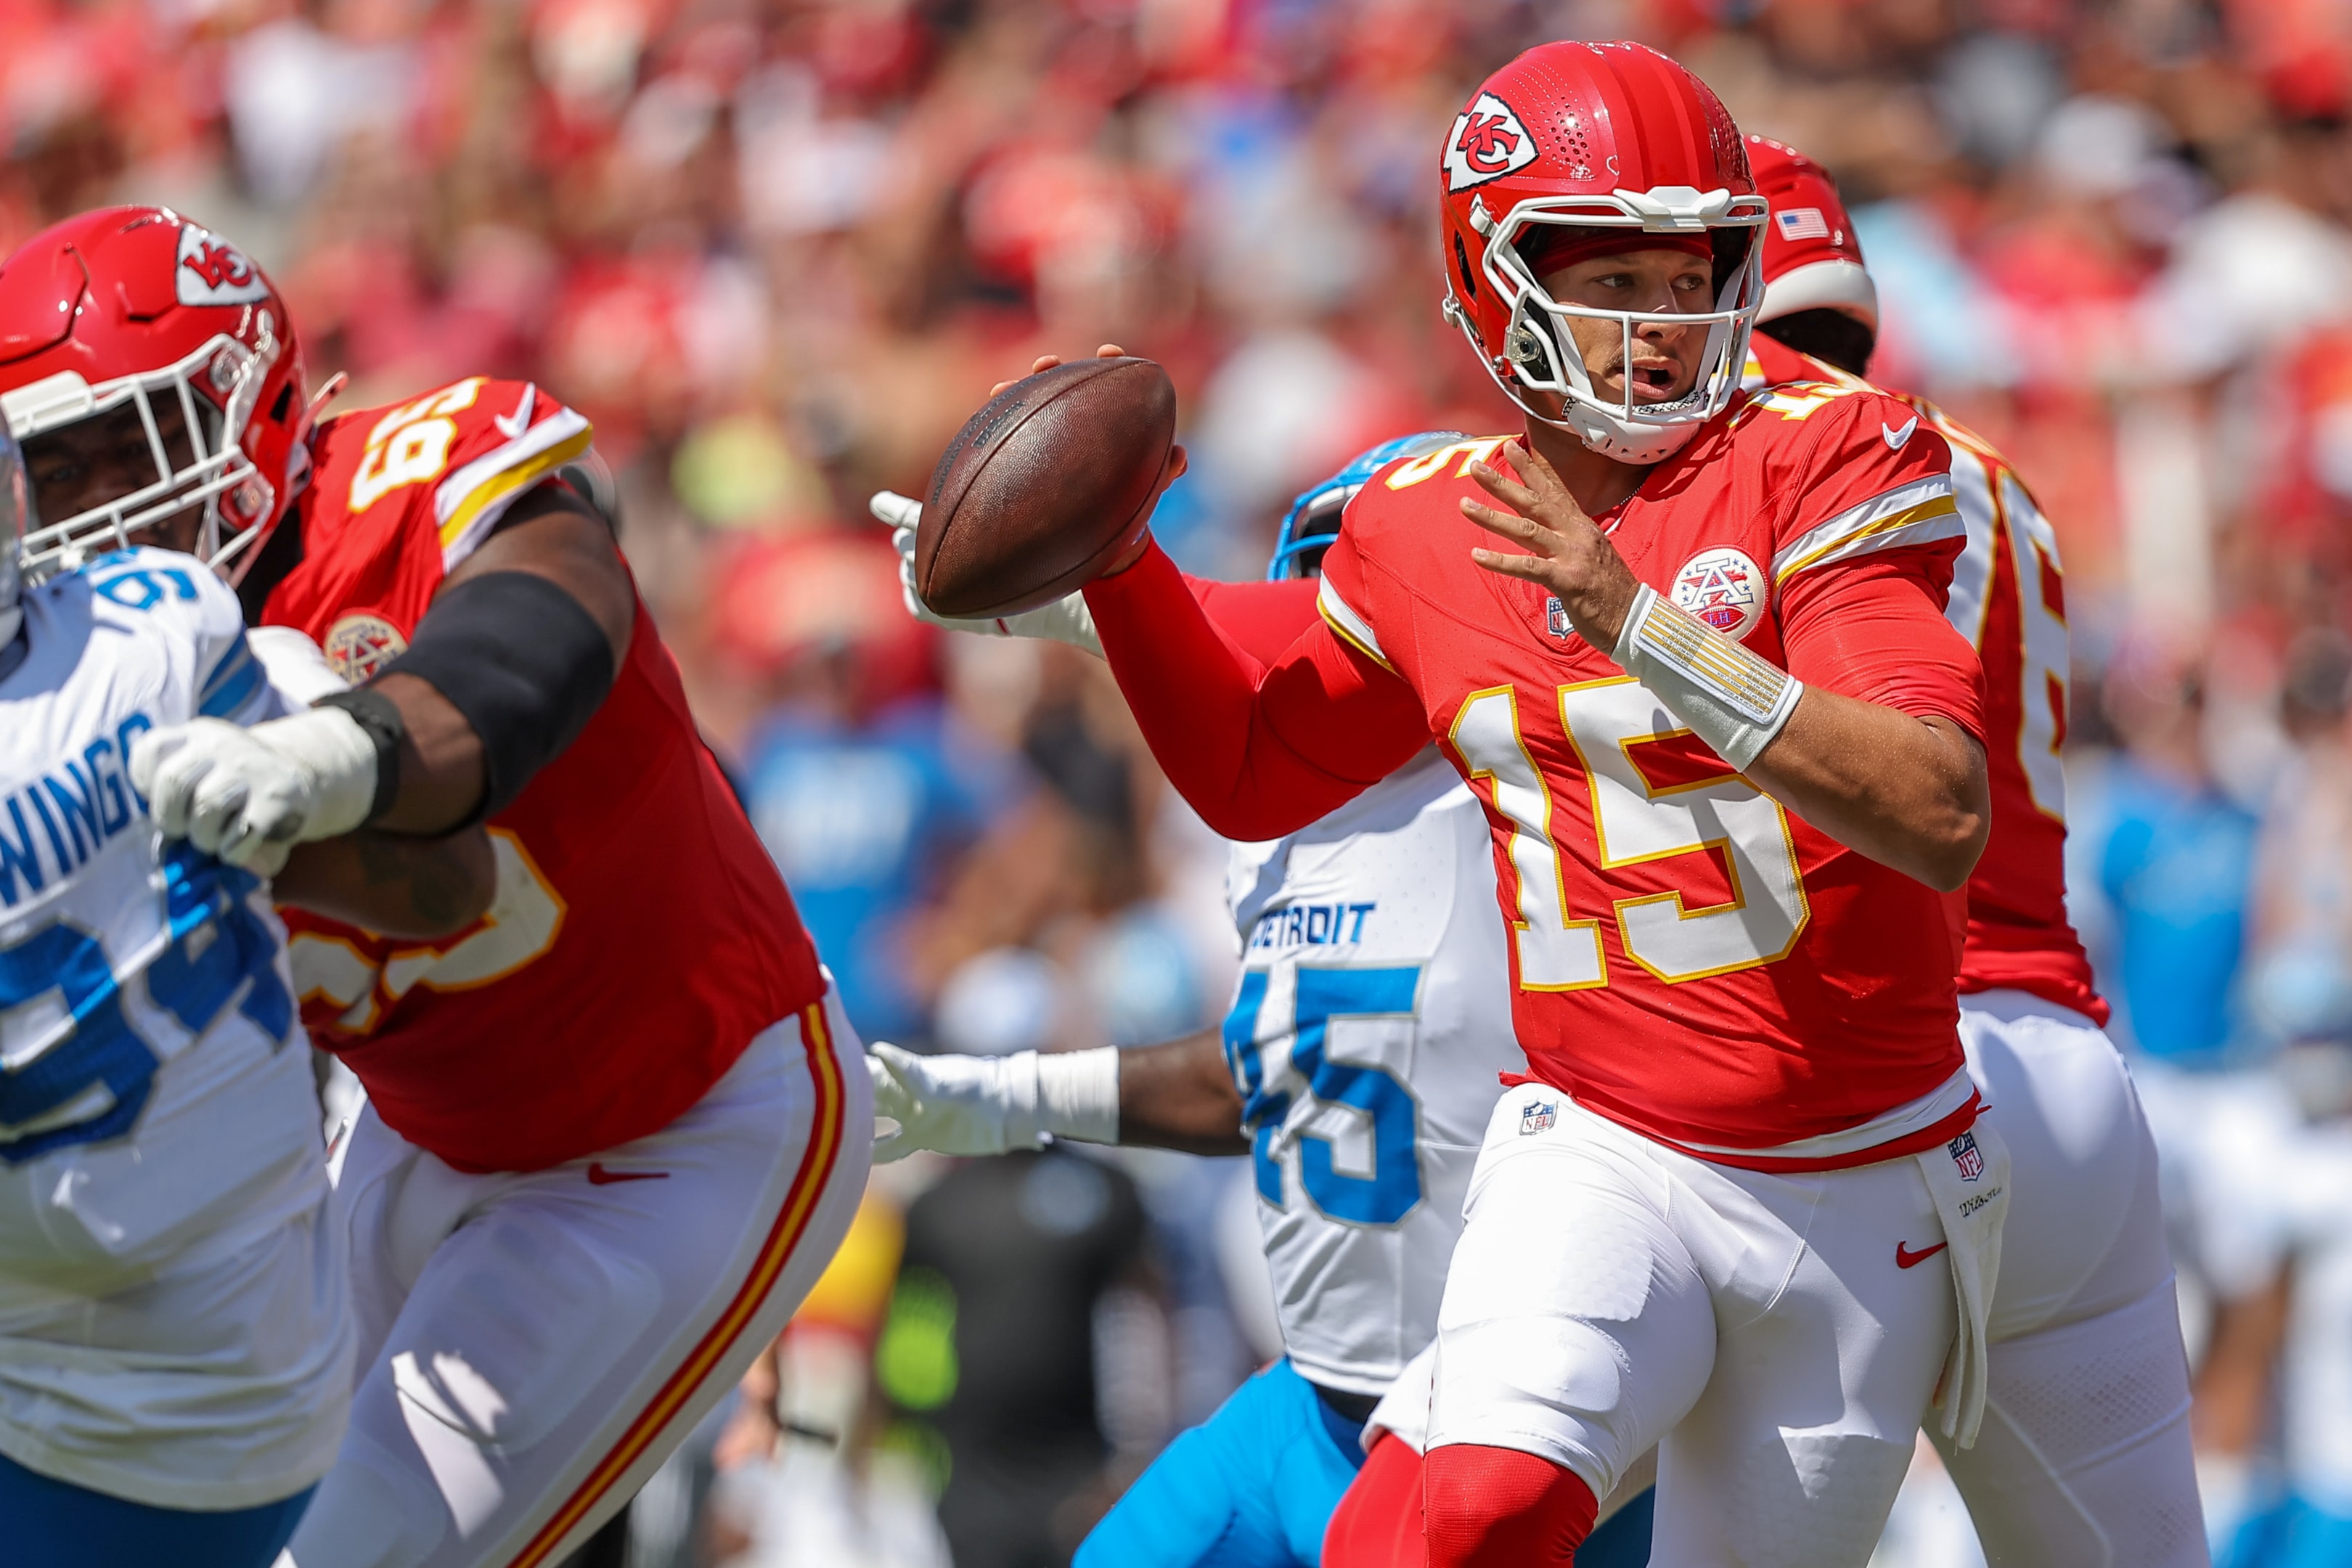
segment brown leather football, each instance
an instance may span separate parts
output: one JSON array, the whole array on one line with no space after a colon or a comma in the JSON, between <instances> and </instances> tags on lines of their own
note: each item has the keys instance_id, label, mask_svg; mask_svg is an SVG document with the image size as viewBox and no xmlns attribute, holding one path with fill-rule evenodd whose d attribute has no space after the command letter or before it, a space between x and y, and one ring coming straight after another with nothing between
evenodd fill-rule
<instances>
[{"instance_id":1,"label":"brown leather football","mask_svg":"<svg viewBox=\"0 0 2352 1568\"><path fill-rule=\"evenodd\" d=\"M957 618L993 618L1041 606L1089 582L1147 527L1154 492L1170 459L1175 426L1175 395L1166 372L1151 360L1131 357L1076 360L1015 382L972 416L950 445L936 467L917 533L914 563L916 591L934 614Z\"/></svg>"}]
</instances>

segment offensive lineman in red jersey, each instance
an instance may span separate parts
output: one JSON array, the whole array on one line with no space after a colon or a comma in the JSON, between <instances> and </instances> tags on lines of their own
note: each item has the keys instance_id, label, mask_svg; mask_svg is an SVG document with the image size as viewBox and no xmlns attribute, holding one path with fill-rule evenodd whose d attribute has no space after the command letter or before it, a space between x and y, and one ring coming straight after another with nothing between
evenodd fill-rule
<instances>
[{"instance_id":1,"label":"offensive lineman in red jersey","mask_svg":"<svg viewBox=\"0 0 2352 1568\"><path fill-rule=\"evenodd\" d=\"M1325 619L1267 668L1224 643L1156 550L1087 591L1108 655L1170 776L1221 832L1260 838L1325 812L1434 736L1488 802L1530 1079L1502 1098L1489 1132L1442 1313L1425 1499L1431 1563L1565 1561L1625 1468L1663 1438L1657 1562L1677 1564L1860 1563L1868 1557L1932 1397L1964 1446L1982 1412L1984 1328L2008 1193L2006 1155L1968 1079L1953 1024L1952 953L1938 889L1961 887L1983 843L1986 812L1977 663L1940 614L1959 532L1944 441L1880 394L1741 398L1737 384L1761 289L1758 198L1736 131L1710 92L1667 59L1633 45L1535 49L1489 79L1456 122L1444 153L1450 308L1529 420L1524 449L1496 437L1394 466L1364 489L1324 567Z\"/></svg>"},{"instance_id":2,"label":"offensive lineman in red jersey","mask_svg":"<svg viewBox=\"0 0 2352 1568\"><path fill-rule=\"evenodd\" d=\"M246 732L201 722L154 734L133 765L162 824L230 861L286 869L307 1022L369 1090L334 1157L362 1345L351 1433L289 1551L299 1568L530 1568L561 1560L622 1505L780 1328L845 1232L867 1165L870 1081L788 894L695 730L677 676L603 519L558 472L587 453L589 424L532 386L475 376L403 405L310 423L292 325L266 278L228 243L160 208L89 213L37 236L0 267L0 405L28 447L49 546L71 556L144 531L195 543L239 585L251 621L306 633L346 682L306 713ZM482 917L437 940L394 939L327 917L373 912L375 928L440 931L487 902Z\"/></svg>"},{"instance_id":3,"label":"offensive lineman in red jersey","mask_svg":"<svg viewBox=\"0 0 2352 1568\"><path fill-rule=\"evenodd\" d=\"M2059 755L2066 723L2068 643L2056 534L2021 478L1990 444L1926 399L1895 392L1951 445L1956 498L1968 539L1955 570L1947 618L1978 647L1984 673L1991 832L1967 889L1968 928L1959 973L1961 1033L1974 1078L1990 1102L2002 1106L2015 1188L1991 1318L1988 1416L1979 1442L1965 1452L1937 1437L1992 1562L2026 1568L2095 1563L2199 1568L2208 1561L2188 1427L2189 1388L2158 1192L2156 1151L2121 1057L2100 1029L2109 1015L2064 904L2065 793ZM1748 137L1750 163L1775 211L1765 250L1766 300L1752 346L1749 384L1851 385L1866 372L1877 332L1875 293L1834 184L1813 161L1777 142Z\"/></svg>"}]
</instances>

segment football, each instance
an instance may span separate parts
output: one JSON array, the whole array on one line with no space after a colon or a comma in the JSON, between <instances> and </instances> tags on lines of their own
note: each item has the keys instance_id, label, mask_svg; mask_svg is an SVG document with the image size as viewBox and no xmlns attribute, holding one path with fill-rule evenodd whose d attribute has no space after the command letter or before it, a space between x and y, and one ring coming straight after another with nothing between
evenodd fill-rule
<instances>
[{"instance_id":1,"label":"football","mask_svg":"<svg viewBox=\"0 0 2352 1568\"><path fill-rule=\"evenodd\" d=\"M1130 356L1076 360L1017 381L984 405L959 431L935 468L917 533L914 560L916 590L934 614L959 618L990 618L1035 608L1085 584L1132 542L1146 525L1156 489L1171 458L1175 425L1175 390L1161 365Z\"/></svg>"}]
</instances>

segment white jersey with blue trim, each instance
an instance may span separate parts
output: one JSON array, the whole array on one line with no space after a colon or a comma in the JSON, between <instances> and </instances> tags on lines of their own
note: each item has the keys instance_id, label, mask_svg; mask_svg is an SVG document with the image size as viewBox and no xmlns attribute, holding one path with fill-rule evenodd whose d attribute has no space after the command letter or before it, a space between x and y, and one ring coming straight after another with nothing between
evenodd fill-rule
<instances>
[{"instance_id":1,"label":"white jersey with blue trim","mask_svg":"<svg viewBox=\"0 0 2352 1568\"><path fill-rule=\"evenodd\" d=\"M173 1279L236 1278L265 1242L315 1228L328 1192L310 1056L295 1009L283 930L260 879L160 837L125 763L142 732L205 715L250 725L287 710L247 641L236 595L194 557L141 548L113 552L26 592L23 658L0 681L0 1454L75 1484L164 1501L214 1478L270 1485L305 1467L294 1447L320 1440L319 1373L343 1352L340 1329L282 1317L267 1329L297 1342L255 1351L253 1367L198 1339L204 1307L169 1299ZM233 1485L203 1506L235 1506Z\"/></svg>"},{"instance_id":2,"label":"white jersey with blue trim","mask_svg":"<svg viewBox=\"0 0 2352 1568\"><path fill-rule=\"evenodd\" d=\"M1432 1338L1472 1168L1500 1089L1498 1074L1526 1068L1514 1036L1502 922L1493 894L1492 839L1479 803L1433 748L1318 823L1280 840L1233 847L1228 900L1244 942L1243 971L1223 1033L1227 1060L1243 1092L1264 1237L1286 1352L1302 1375L1324 1387L1378 1395Z\"/></svg>"}]
</instances>

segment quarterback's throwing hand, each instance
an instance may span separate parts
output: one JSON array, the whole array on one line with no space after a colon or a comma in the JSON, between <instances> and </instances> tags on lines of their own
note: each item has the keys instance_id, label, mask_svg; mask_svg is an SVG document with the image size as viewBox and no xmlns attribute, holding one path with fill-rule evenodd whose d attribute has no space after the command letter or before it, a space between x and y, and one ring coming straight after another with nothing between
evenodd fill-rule
<instances>
[{"instance_id":1,"label":"quarterback's throwing hand","mask_svg":"<svg viewBox=\"0 0 2352 1568\"><path fill-rule=\"evenodd\" d=\"M152 818L166 837L185 837L198 849L265 876L279 871L296 842L336 837L362 824L373 804L378 776L374 744L348 713L329 707L247 729L209 717L150 731L133 742L128 765L133 787L148 799Z\"/></svg>"},{"instance_id":2,"label":"quarterback's throwing hand","mask_svg":"<svg viewBox=\"0 0 2352 1568\"><path fill-rule=\"evenodd\" d=\"M1481 527L1526 549L1527 554L1476 548L1472 556L1482 568L1540 584L1557 595L1571 622L1589 643L1604 651L1614 647L1640 584L1607 536L1598 528L1542 455L1517 442L1505 449L1517 473L1484 464L1472 464L1470 474L1483 489L1511 510L1507 512L1465 498L1462 511Z\"/></svg>"}]
</instances>

